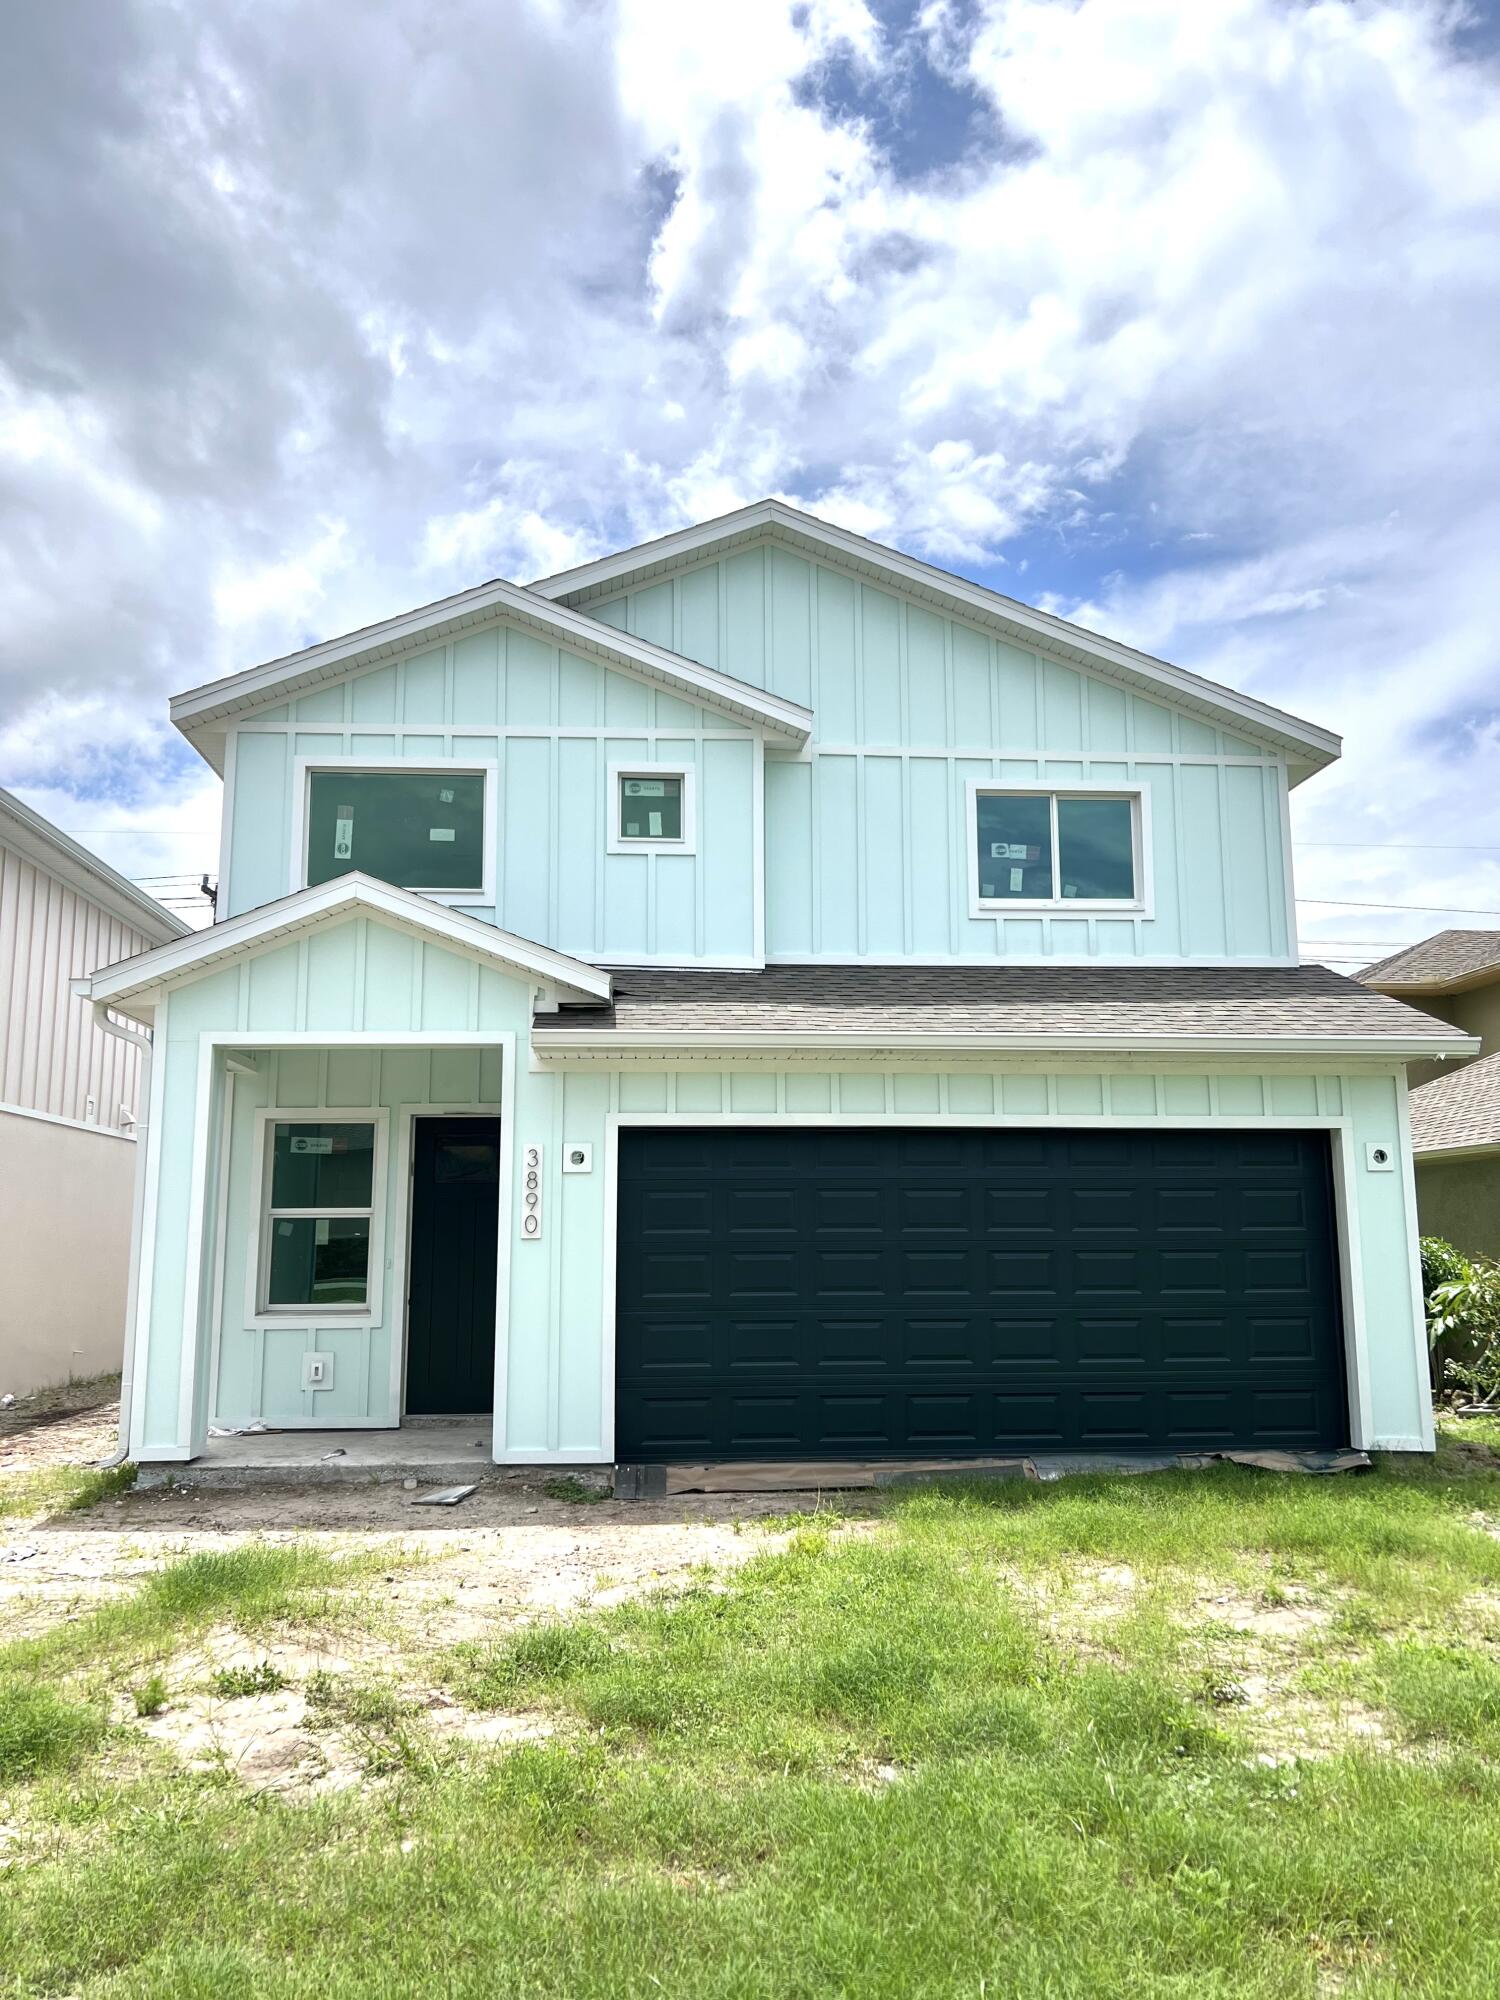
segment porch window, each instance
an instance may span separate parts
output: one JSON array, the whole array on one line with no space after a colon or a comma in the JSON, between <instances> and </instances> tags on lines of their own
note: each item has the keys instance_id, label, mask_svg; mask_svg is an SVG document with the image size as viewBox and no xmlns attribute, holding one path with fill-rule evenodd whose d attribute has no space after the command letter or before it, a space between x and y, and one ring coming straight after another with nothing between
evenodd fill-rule
<instances>
[{"instance_id":1,"label":"porch window","mask_svg":"<svg viewBox=\"0 0 1500 2000\"><path fill-rule=\"evenodd\" d=\"M355 870L401 887L438 894L485 894L485 774L481 771L329 768L308 771L306 883L310 887Z\"/></svg>"},{"instance_id":2,"label":"porch window","mask_svg":"<svg viewBox=\"0 0 1500 2000\"><path fill-rule=\"evenodd\" d=\"M972 900L975 913L1008 908L1106 909L1113 907L1143 908L1145 875L1143 797L1141 791L1060 790L971 786Z\"/></svg>"},{"instance_id":3,"label":"porch window","mask_svg":"<svg viewBox=\"0 0 1500 2000\"><path fill-rule=\"evenodd\" d=\"M354 1121L274 1122L271 1129L263 1282L264 1308L364 1308L368 1303L375 1150L375 1124Z\"/></svg>"}]
</instances>

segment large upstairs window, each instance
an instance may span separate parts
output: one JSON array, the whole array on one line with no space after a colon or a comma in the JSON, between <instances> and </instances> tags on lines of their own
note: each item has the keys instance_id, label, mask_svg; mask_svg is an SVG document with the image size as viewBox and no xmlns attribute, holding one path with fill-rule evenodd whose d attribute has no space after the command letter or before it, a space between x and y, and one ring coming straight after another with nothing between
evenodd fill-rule
<instances>
[{"instance_id":1,"label":"large upstairs window","mask_svg":"<svg viewBox=\"0 0 1500 2000\"><path fill-rule=\"evenodd\" d=\"M385 766L309 763L306 769L304 860L307 887L355 870L404 888L445 896L489 899L488 773L480 768Z\"/></svg>"},{"instance_id":2,"label":"large upstairs window","mask_svg":"<svg viewBox=\"0 0 1500 2000\"><path fill-rule=\"evenodd\" d=\"M1138 788L1122 789L1010 787L979 782L970 786L971 902L975 914L1021 910L1141 912L1145 907L1147 874L1144 794Z\"/></svg>"}]
</instances>

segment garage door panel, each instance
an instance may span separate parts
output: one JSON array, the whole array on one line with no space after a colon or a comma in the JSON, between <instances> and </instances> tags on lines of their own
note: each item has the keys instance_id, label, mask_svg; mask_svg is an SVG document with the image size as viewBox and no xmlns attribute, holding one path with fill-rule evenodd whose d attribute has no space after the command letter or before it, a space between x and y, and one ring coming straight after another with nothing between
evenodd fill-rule
<instances>
[{"instance_id":1,"label":"garage door panel","mask_svg":"<svg viewBox=\"0 0 1500 2000\"><path fill-rule=\"evenodd\" d=\"M781 1456L1334 1444L1348 1441L1327 1139L1309 1133L1109 1132L766 1127L622 1132L619 1165L617 1454L626 1458Z\"/></svg>"}]
</instances>

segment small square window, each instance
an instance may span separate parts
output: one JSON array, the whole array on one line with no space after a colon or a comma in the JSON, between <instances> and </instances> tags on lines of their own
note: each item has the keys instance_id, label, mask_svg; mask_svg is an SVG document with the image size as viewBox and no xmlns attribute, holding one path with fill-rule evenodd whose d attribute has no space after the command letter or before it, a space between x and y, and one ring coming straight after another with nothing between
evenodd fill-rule
<instances>
[{"instance_id":1,"label":"small square window","mask_svg":"<svg viewBox=\"0 0 1500 2000\"><path fill-rule=\"evenodd\" d=\"M674 776L652 777L623 775L620 779L619 826L621 840L680 840L682 836L682 778Z\"/></svg>"},{"instance_id":2,"label":"small square window","mask_svg":"<svg viewBox=\"0 0 1500 2000\"><path fill-rule=\"evenodd\" d=\"M609 851L617 853L658 849L681 853L694 853L694 772L679 766L612 766L609 776Z\"/></svg>"}]
</instances>

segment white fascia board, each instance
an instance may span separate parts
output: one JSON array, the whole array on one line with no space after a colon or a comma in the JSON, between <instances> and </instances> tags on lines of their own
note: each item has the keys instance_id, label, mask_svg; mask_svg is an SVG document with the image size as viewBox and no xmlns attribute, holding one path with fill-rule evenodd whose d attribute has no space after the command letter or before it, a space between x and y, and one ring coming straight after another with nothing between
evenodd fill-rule
<instances>
[{"instance_id":1,"label":"white fascia board","mask_svg":"<svg viewBox=\"0 0 1500 2000\"><path fill-rule=\"evenodd\" d=\"M532 583L529 587L536 595L578 603L629 583L641 582L717 546L768 534L801 550L899 586L1071 665L1087 667L1213 715L1237 729L1271 739L1311 772L1338 759L1342 739L1331 731L1111 639L774 500L765 500L730 514Z\"/></svg>"},{"instance_id":2,"label":"white fascia board","mask_svg":"<svg viewBox=\"0 0 1500 2000\"><path fill-rule=\"evenodd\" d=\"M519 585L498 580L172 697L170 719L198 748L201 735L219 732L246 712L503 616L537 631L574 652L620 666L679 695L765 731L768 741L799 749L810 736L813 718L809 709L603 623L567 605L554 603Z\"/></svg>"},{"instance_id":3,"label":"white fascia board","mask_svg":"<svg viewBox=\"0 0 1500 2000\"><path fill-rule=\"evenodd\" d=\"M293 894L96 973L89 982L89 998L114 1004L267 942L344 915L365 914L583 997L606 1002L613 988L608 972L368 876L353 873Z\"/></svg>"},{"instance_id":4,"label":"white fascia board","mask_svg":"<svg viewBox=\"0 0 1500 2000\"><path fill-rule=\"evenodd\" d=\"M985 1033L915 1034L834 1031L770 1033L751 1030L711 1033L652 1032L611 1029L592 1035L584 1028L562 1030L533 1027L530 1041L537 1054L566 1055L570 1050L596 1059L612 1053L788 1053L796 1051L889 1051L895 1058L914 1053L994 1053L1248 1055L1337 1060L1344 1057L1377 1058L1400 1061L1438 1053L1455 1055L1480 1045L1476 1038L1451 1039L1352 1035L1313 1037L1182 1034L1056 1035Z\"/></svg>"},{"instance_id":5,"label":"white fascia board","mask_svg":"<svg viewBox=\"0 0 1500 2000\"><path fill-rule=\"evenodd\" d=\"M130 928L158 942L191 935L191 929L149 895L7 791L0 789L0 841Z\"/></svg>"},{"instance_id":6,"label":"white fascia board","mask_svg":"<svg viewBox=\"0 0 1500 2000\"><path fill-rule=\"evenodd\" d=\"M1421 1162L1439 1163L1445 1161L1459 1162L1487 1158L1500 1157L1500 1141L1489 1141L1464 1144L1423 1147L1414 1145L1412 1151L1414 1160Z\"/></svg>"}]
</instances>

